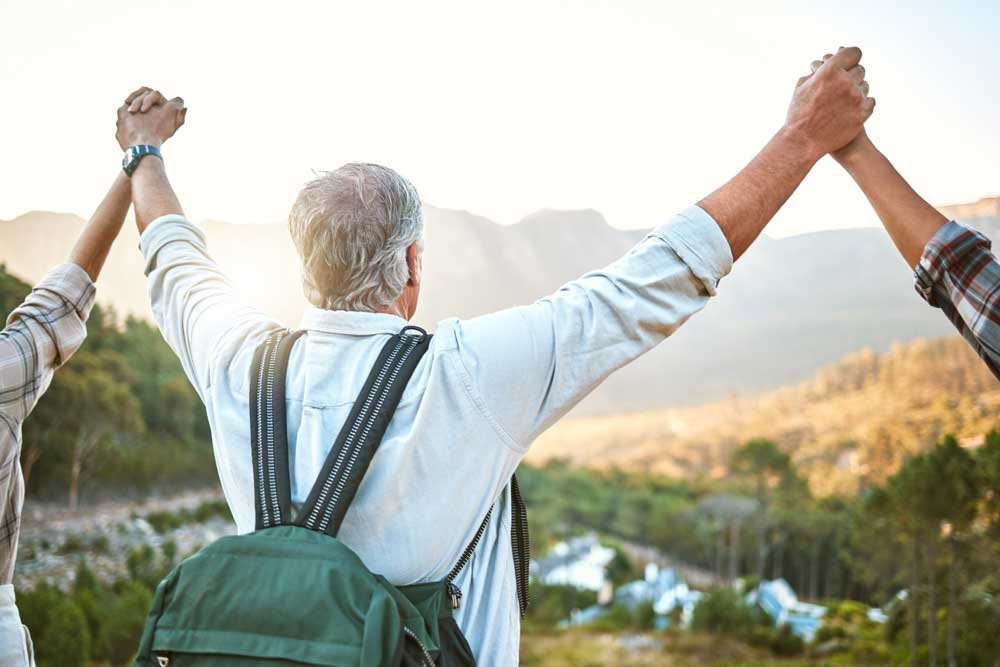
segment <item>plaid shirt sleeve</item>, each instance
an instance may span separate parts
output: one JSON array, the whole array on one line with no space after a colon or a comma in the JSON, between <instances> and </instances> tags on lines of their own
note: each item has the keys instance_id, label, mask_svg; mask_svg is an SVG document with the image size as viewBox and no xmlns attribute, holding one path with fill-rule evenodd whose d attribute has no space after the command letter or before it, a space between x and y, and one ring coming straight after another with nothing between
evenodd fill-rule
<instances>
[{"instance_id":1,"label":"plaid shirt sleeve","mask_svg":"<svg viewBox=\"0 0 1000 667\"><path fill-rule=\"evenodd\" d=\"M943 226L927 244L915 272L917 291L929 304L942 310L971 345L996 376L1000 379L1000 263L992 253L990 239L953 221Z\"/></svg>"},{"instance_id":2,"label":"plaid shirt sleeve","mask_svg":"<svg viewBox=\"0 0 1000 667\"><path fill-rule=\"evenodd\" d=\"M96 289L86 272L76 264L64 264L50 271L17 308L9 315L6 327L0 334L0 412L19 422L25 418L51 381L54 370L63 363L80 347L86 336L86 320L93 305Z\"/></svg>"},{"instance_id":3,"label":"plaid shirt sleeve","mask_svg":"<svg viewBox=\"0 0 1000 667\"><path fill-rule=\"evenodd\" d=\"M9 583L12 578L23 492L22 478L19 464L21 424L50 383L55 369L64 362L80 347L86 336L86 320L94 302L95 286L83 269L74 264L64 264L52 270L8 317L6 328L0 333L0 513L0 583Z\"/></svg>"}]
</instances>

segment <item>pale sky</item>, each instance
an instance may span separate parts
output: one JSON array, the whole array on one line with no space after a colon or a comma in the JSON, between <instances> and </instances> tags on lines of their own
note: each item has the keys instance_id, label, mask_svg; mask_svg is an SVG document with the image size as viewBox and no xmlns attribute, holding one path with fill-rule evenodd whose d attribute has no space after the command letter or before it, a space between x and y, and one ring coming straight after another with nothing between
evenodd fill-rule
<instances>
[{"instance_id":1,"label":"pale sky","mask_svg":"<svg viewBox=\"0 0 1000 667\"><path fill-rule=\"evenodd\" d=\"M442 207L463 208L508 224L539 208L596 208L617 228L650 227L706 194L736 172L780 126L795 81L815 58L842 45L861 45L877 110L868 128L874 139L921 192L935 203L962 202L1000 193L1000 7L997 3L745 2L437 2L208 2L87 1L79 3L0 0L0 220L34 209L89 213L117 171L120 152L113 138L115 109L127 92L144 83L187 99L188 123L165 148L168 170L190 217L241 222L281 221L311 169L330 169L348 161L376 161L392 166L414 182L426 202ZM768 230L773 236L877 223L859 193L832 161L824 160Z\"/></svg>"}]
</instances>

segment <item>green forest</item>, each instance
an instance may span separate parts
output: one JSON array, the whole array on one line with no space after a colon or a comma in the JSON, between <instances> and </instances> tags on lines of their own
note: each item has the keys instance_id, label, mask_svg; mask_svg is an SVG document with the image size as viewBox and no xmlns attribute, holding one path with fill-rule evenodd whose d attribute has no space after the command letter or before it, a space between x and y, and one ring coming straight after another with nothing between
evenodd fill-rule
<instances>
[{"instance_id":1,"label":"green forest","mask_svg":"<svg viewBox=\"0 0 1000 667\"><path fill-rule=\"evenodd\" d=\"M579 649L601 633L644 632L669 638L668 645L707 651L732 644L774 661L798 660L805 664L997 665L1000 649L1000 521L1000 432L992 431L973 449L964 448L951 436L929 443L881 481L850 495L815 496L783 443L747 436L731 456L724 479L679 479L633 471L581 469L555 459L540 467L523 466L518 477L529 509L533 555L539 556L560 539L595 530L607 544L651 546L679 562L711 573L721 582L743 581L744 589L760 579L785 578L802 598L827 605L831 611L814 643L805 645L766 625L726 584L708 594L695 612L695 626L688 638L651 628L649 617L609 614L598 626L570 631L556 630L572 609L593 603L578 592L534 585L534 603L525 622L524 664L590 664L573 659L559 663L559 652ZM42 501L73 507L102 500L143 497L217 485L208 427L199 401L154 325L96 306L88 325L90 335L83 349L57 374L51 388L25 424L22 458L29 502ZM183 555L170 540L120 554L126 574L114 580L100 580L87 564L90 551L101 548L101 535L85 543L53 546L78 557L76 575L69 588L46 582L17 593L24 621L33 631L39 666L124 665L132 656L155 584ZM148 518L159 532L226 512L224 505ZM22 299L29 286L0 270L0 308L7 313ZM618 583L640 576L621 548L611 573ZM885 608L890 618L883 626L866 623L858 614L865 605ZM692 637L709 637L694 648ZM711 662L705 654L691 664Z\"/></svg>"},{"instance_id":2,"label":"green forest","mask_svg":"<svg viewBox=\"0 0 1000 667\"><path fill-rule=\"evenodd\" d=\"M25 422L21 458L28 497L65 501L73 509L81 498L96 500L104 497L143 496L180 487L215 484L217 477L211 453L209 427L199 399L186 379L178 361L152 323L131 317L121 320L114 311L96 304L88 321L88 337L82 348L57 372L48 391ZM0 268L0 312L8 313L20 303L31 287Z\"/></svg>"},{"instance_id":3,"label":"green forest","mask_svg":"<svg viewBox=\"0 0 1000 667\"><path fill-rule=\"evenodd\" d=\"M815 642L842 656L843 664L995 665L1000 653L1000 573L995 564L1000 561L1000 431L992 431L979 448L969 452L950 437L910 459L882 485L853 497L814 498L787 456L770 440L750 440L733 455L731 476L723 481L693 483L618 471L595 472L554 463L519 472L536 549L587 528L617 540L654 546L677 560L714 572L721 582L744 578L744 588L761 579L785 578L801 597L850 613L845 601L888 609L890 620L874 634L864 624L834 621L823 626ZM712 630L754 641L738 611L728 610ZM569 612L557 597L543 597L532 612L552 623ZM710 594L702 604L727 605ZM907 590L905 600L893 600L900 590Z\"/></svg>"}]
</instances>

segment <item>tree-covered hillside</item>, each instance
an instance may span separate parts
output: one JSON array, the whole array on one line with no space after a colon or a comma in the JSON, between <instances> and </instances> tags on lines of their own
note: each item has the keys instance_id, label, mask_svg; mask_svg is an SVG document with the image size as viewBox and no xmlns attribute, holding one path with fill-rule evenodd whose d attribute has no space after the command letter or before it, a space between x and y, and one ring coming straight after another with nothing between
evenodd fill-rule
<instances>
[{"instance_id":1,"label":"tree-covered hillside","mask_svg":"<svg viewBox=\"0 0 1000 667\"><path fill-rule=\"evenodd\" d=\"M1000 385L963 339L956 337L897 345L882 355L864 349L818 371L808 382L756 396L739 396L706 405L653 412L568 420L556 425L535 444L527 459L536 464L554 458L597 469L613 466L634 470L651 470L677 478L719 477L727 474L731 453L749 438L764 437L776 441L793 459L817 494L852 493L863 487L879 484L898 469L908 457L921 452L950 433L969 446L982 441L983 434L1000 426Z\"/></svg>"},{"instance_id":2,"label":"tree-covered hillside","mask_svg":"<svg viewBox=\"0 0 1000 667\"><path fill-rule=\"evenodd\" d=\"M52 385L24 424L24 444L21 457L29 497L64 500L73 508L81 497L85 499L108 495L145 495L156 490L214 484L216 479L207 424L201 404L185 377L176 358L152 324L135 318L119 319L113 311L97 305L88 322L88 337L83 347L55 375ZM0 267L0 312L10 313L30 290L29 286Z\"/></svg>"}]
</instances>

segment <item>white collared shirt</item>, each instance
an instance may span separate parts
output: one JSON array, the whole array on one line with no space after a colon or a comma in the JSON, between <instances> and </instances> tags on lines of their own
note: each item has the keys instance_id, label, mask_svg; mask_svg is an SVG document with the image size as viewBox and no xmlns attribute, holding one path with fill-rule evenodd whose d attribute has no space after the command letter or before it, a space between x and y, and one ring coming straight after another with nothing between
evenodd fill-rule
<instances>
[{"instance_id":1,"label":"white collared shirt","mask_svg":"<svg viewBox=\"0 0 1000 667\"><path fill-rule=\"evenodd\" d=\"M733 263L729 245L715 221L701 209L693 206L658 228L614 264L588 274L535 303L467 320L448 319L438 323L432 343L411 379L338 537L357 552L368 568L398 585L441 580L448 573L495 501L497 510L472 560L456 581L465 596L456 617L480 665L517 665L520 626L510 541L510 509L505 484L533 441L613 372L658 344L705 304ZM154 317L207 408L220 480L240 533L252 532L255 524L248 396L250 367L255 348L281 323L242 303L210 256L201 230L179 215L154 220L141 238ZM392 315L310 309L299 326L308 333L293 349L286 381L292 503L303 503L383 344L407 323Z\"/></svg>"}]
</instances>

